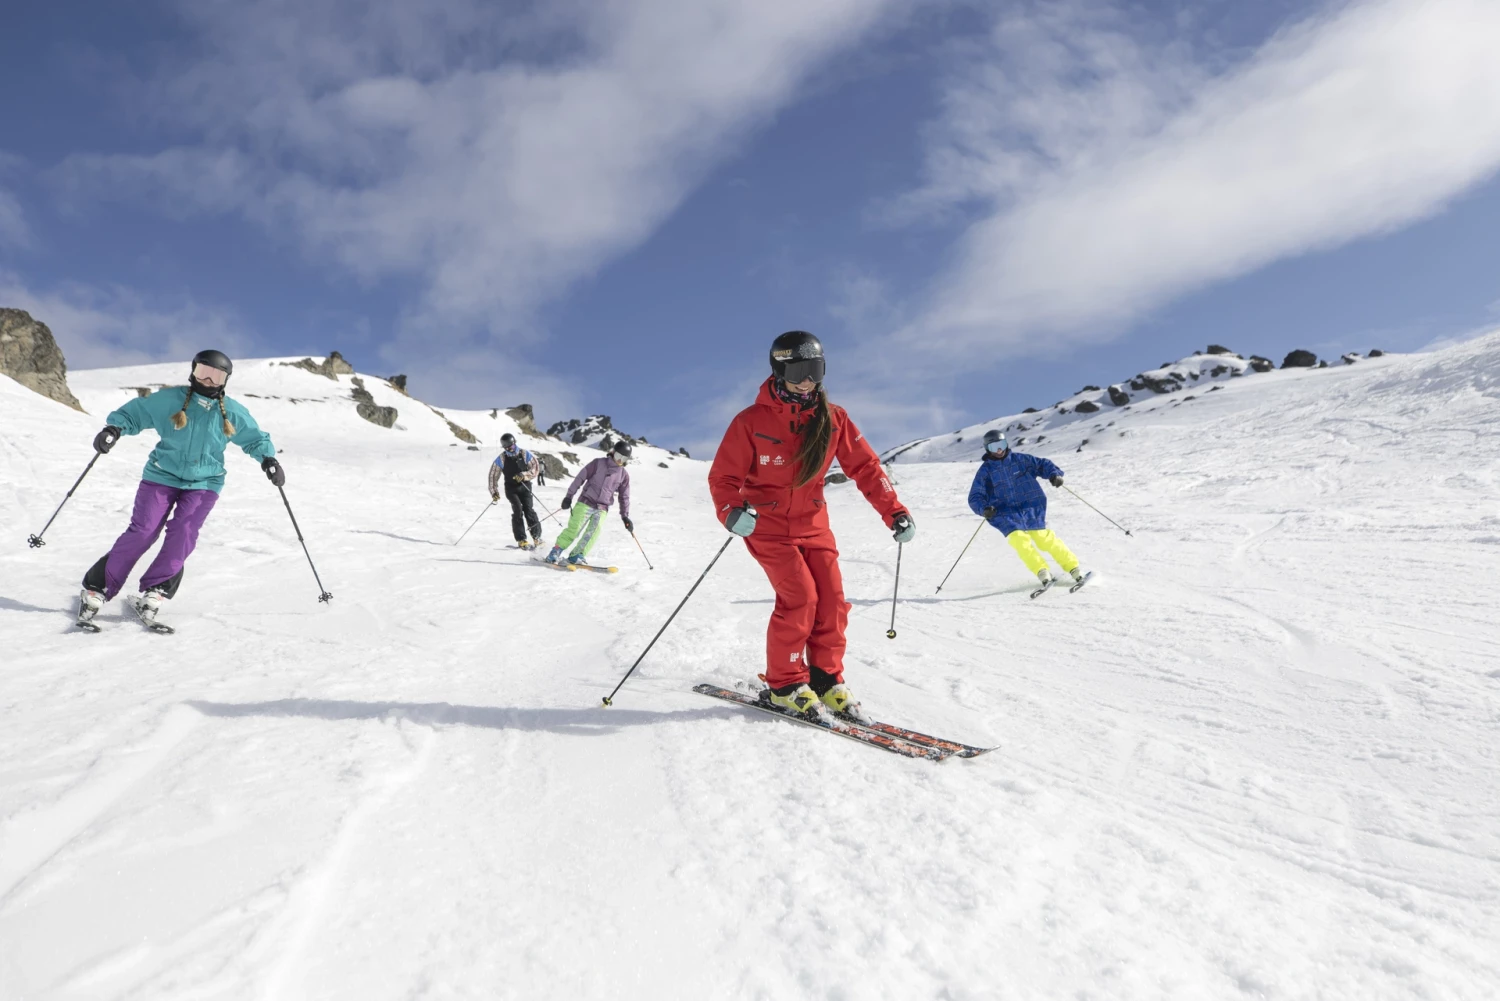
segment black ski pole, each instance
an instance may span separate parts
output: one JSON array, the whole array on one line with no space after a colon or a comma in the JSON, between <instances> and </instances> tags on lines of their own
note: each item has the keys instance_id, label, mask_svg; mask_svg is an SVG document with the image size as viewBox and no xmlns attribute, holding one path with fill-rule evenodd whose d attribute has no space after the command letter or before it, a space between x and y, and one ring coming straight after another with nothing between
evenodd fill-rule
<instances>
[{"instance_id":1,"label":"black ski pole","mask_svg":"<svg viewBox=\"0 0 1500 1001\"><path fill-rule=\"evenodd\" d=\"M648 568L654 571L654 567L646 554L642 545L632 531L628 534L630 534L633 540L635 540L638 547L642 553L643 557L648 564Z\"/></svg>"},{"instance_id":2,"label":"black ski pole","mask_svg":"<svg viewBox=\"0 0 1500 1001\"><path fill-rule=\"evenodd\" d=\"M277 486L289 515L300 543L301 543L321 593L318 600L322 602L330 602L333 596L324 589L319 576L308 552L303 536L291 508L283 487Z\"/></svg>"},{"instance_id":3,"label":"black ski pole","mask_svg":"<svg viewBox=\"0 0 1500 1001\"><path fill-rule=\"evenodd\" d=\"M85 469L72 486L52 516L40 532L29 536L28 543L31 548L36 548L46 545L42 537L81 483L102 453L96 452Z\"/></svg>"},{"instance_id":4,"label":"black ski pole","mask_svg":"<svg viewBox=\"0 0 1500 1001\"><path fill-rule=\"evenodd\" d=\"M1063 487L1068 492L1113 525L1121 530L1128 536L1133 537L1131 532L1105 514L1064 484Z\"/></svg>"},{"instance_id":5,"label":"black ski pole","mask_svg":"<svg viewBox=\"0 0 1500 1001\"><path fill-rule=\"evenodd\" d=\"M987 522L985 520L981 520L980 524L963 549L953 565L938 586L935 593L940 593L947 580L952 574L974 540Z\"/></svg>"},{"instance_id":6,"label":"black ski pole","mask_svg":"<svg viewBox=\"0 0 1500 1001\"><path fill-rule=\"evenodd\" d=\"M457 546L468 533L473 529L488 510L495 506L497 502L492 500L481 512L481 513L465 531L452 545Z\"/></svg>"},{"instance_id":7,"label":"black ski pole","mask_svg":"<svg viewBox=\"0 0 1500 1001\"><path fill-rule=\"evenodd\" d=\"M608 696L603 699L603 706L611 706L613 698L635 670L700 584L736 536L730 535L700 576L668 618L661 628Z\"/></svg>"},{"instance_id":8,"label":"black ski pole","mask_svg":"<svg viewBox=\"0 0 1500 1001\"><path fill-rule=\"evenodd\" d=\"M893 591L891 617L891 623L886 635L888 639L896 639L897 633L894 627L896 612L897 595L899 591L899 581L901 560L901 556L904 544L898 542L898 556L896 565L895 580Z\"/></svg>"}]
</instances>

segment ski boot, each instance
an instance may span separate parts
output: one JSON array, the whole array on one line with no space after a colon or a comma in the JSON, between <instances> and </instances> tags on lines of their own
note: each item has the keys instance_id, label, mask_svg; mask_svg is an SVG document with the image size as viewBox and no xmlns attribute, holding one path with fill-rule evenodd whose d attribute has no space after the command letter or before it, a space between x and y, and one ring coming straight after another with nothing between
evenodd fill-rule
<instances>
[{"instance_id":1,"label":"ski boot","mask_svg":"<svg viewBox=\"0 0 1500 1001\"><path fill-rule=\"evenodd\" d=\"M836 676L814 665L809 665L809 685L822 702L834 715L857 722L872 722L871 718L862 708L859 702L855 700L847 686Z\"/></svg>"},{"instance_id":2,"label":"ski boot","mask_svg":"<svg viewBox=\"0 0 1500 1001\"><path fill-rule=\"evenodd\" d=\"M1043 594L1053 586L1056 582L1049 568L1045 567L1037 571L1037 576L1041 586L1034 590L1029 594L1033 600Z\"/></svg>"},{"instance_id":3,"label":"ski boot","mask_svg":"<svg viewBox=\"0 0 1500 1001\"><path fill-rule=\"evenodd\" d=\"M1069 589L1070 593L1076 592L1086 584L1092 576L1092 572L1086 571L1080 566L1068 571L1072 577L1074 582Z\"/></svg>"},{"instance_id":4,"label":"ski boot","mask_svg":"<svg viewBox=\"0 0 1500 1001\"><path fill-rule=\"evenodd\" d=\"M545 558L544 562L551 564L558 564L563 550L561 546L554 546Z\"/></svg>"},{"instance_id":5,"label":"ski boot","mask_svg":"<svg viewBox=\"0 0 1500 1001\"><path fill-rule=\"evenodd\" d=\"M764 693L765 699L774 707L811 719L824 720L828 719L829 711L809 685L805 683L800 683L776 688L767 688Z\"/></svg>"},{"instance_id":6,"label":"ski boot","mask_svg":"<svg viewBox=\"0 0 1500 1001\"><path fill-rule=\"evenodd\" d=\"M873 717L863 710L862 705L855 699L846 685L841 682L819 695L823 704L836 715L860 723L873 722Z\"/></svg>"},{"instance_id":7,"label":"ski boot","mask_svg":"<svg viewBox=\"0 0 1500 1001\"><path fill-rule=\"evenodd\" d=\"M163 603L168 597L165 590L160 588L153 588L148 590L138 598L132 600L132 604L138 616L147 627L157 631L168 631L167 627L157 622L157 617Z\"/></svg>"},{"instance_id":8,"label":"ski boot","mask_svg":"<svg viewBox=\"0 0 1500 1001\"><path fill-rule=\"evenodd\" d=\"M588 566L583 553L574 553L567 558L567 563L574 566Z\"/></svg>"},{"instance_id":9,"label":"ski boot","mask_svg":"<svg viewBox=\"0 0 1500 1001\"><path fill-rule=\"evenodd\" d=\"M92 632L99 632L99 626L92 621L102 608L105 599L103 594L85 587L81 592L79 600L80 604L76 620L77 626Z\"/></svg>"}]
</instances>

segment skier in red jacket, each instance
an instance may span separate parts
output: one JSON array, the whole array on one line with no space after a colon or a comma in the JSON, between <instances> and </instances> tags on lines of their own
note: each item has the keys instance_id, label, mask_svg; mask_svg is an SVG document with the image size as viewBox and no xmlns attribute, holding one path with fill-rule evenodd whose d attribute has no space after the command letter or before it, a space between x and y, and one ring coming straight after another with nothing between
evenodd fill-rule
<instances>
[{"instance_id":1,"label":"skier in red jacket","mask_svg":"<svg viewBox=\"0 0 1500 1001\"><path fill-rule=\"evenodd\" d=\"M764 569L777 595L767 634L767 680L771 704L808 715L841 714L858 719L867 718L842 681L848 604L845 600L835 538L830 530L823 492L824 477L835 458L903 544L915 537L914 521L900 503L876 455L842 407L831 404L823 387L825 364L821 343L810 332L791 331L776 338L769 353L773 375L761 386L756 403L734 417L718 449L709 474L709 485L718 518L728 530L745 538L746 547Z\"/></svg>"}]
</instances>

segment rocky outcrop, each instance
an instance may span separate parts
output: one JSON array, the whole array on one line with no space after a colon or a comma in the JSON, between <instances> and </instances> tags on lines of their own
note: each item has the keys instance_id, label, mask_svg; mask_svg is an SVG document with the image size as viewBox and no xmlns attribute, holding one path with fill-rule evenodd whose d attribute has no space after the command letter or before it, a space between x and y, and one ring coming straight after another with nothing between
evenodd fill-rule
<instances>
[{"instance_id":1,"label":"rocky outcrop","mask_svg":"<svg viewBox=\"0 0 1500 1001\"><path fill-rule=\"evenodd\" d=\"M0 308L0 372L39 394L80 411L82 407L67 386L65 359L48 327L23 310Z\"/></svg>"},{"instance_id":2,"label":"rocky outcrop","mask_svg":"<svg viewBox=\"0 0 1500 1001\"><path fill-rule=\"evenodd\" d=\"M1354 351L1341 356L1341 361L1346 365L1350 365L1362 360L1360 355Z\"/></svg>"},{"instance_id":3,"label":"rocky outcrop","mask_svg":"<svg viewBox=\"0 0 1500 1001\"><path fill-rule=\"evenodd\" d=\"M404 395L409 395L407 391L407 377L404 373L389 377L386 381L392 388Z\"/></svg>"},{"instance_id":4,"label":"rocky outcrop","mask_svg":"<svg viewBox=\"0 0 1500 1001\"><path fill-rule=\"evenodd\" d=\"M1249 365L1254 372L1263 373L1272 371L1275 367L1274 363L1271 359L1256 355L1252 355L1249 360Z\"/></svg>"},{"instance_id":5,"label":"rocky outcrop","mask_svg":"<svg viewBox=\"0 0 1500 1001\"><path fill-rule=\"evenodd\" d=\"M505 410L506 415L516 422L523 433L536 437L543 437L535 423L533 406L527 403L523 403L518 406Z\"/></svg>"},{"instance_id":6,"label":"rocky outcrop","mask_svg":"<svg viewBox=\"0 0 1500 1001\"><path fill-rule=\"evenodd\" d=\"M363 380L357 376L352 379L353 386L352 397L356 403L356 410L360 417L376 425L387 428L393 427L399 414L395 408L378 406L373 397L365 387Z\"/></svg>"},{"instance_id":7,"label":"rocky outcrop","mask_svg":"<svg viewBox=\"0 0 1500 1001\"><path fill-rule=\"evenodd\" d=\"M592 415L581 420L577 419L555 422L547 431L548 435L562 438L573 444L581 444L593 437L610 434L613 430L611 418L607 415Z\"/></svg>"},{"instance_id":8,"label":"rocky outcrop","mask_svg":"<svg viewBox=\"0 0 1500 1001\"><path fill-rule=\"evenodd\" d=\"M316 362L310 358L305 358L297 362L287 363L281 363L287 366L301 368L314 374L321 375L335 381L339 375L353 375L354 369L343 357L338 351L333 351L323 362ZM404 391L404 376L403 381L403 393Z\"/></svg>"},{"instance_id":9,"label":"rocky outcrop","mask_svg":"<svg viewBox=\"0 0 1500 1001\"><path fill-rule=\"evenodd\" d=\"M1097 412L1101 409L1098 404L1086 400L1078 403L1075 409L1078 413L1092 413Z\"/></svg>"},{"instance_id":10,"label":"rocky outcrop","mask_svg":"<svg viewBox=\"0 0 1500 1001\"><path fill-rule=\"evenodd\" d=\"M1367 353L1367 358L1374 358L1383 357L1385 353L1380 349L1373 349Z\"/></svg>"},{"instance_id":11,"label":"rocky outcrop","mask_svg":"<svg viewBox=\"0 0 1500 1001\"><path fill-rule=\"evenodd\" d=\"M1316 367L1318 360L1316 355L1312 352L1300 349L1296 349L1287 354L1281 366L1284 369L1298 367Z\"/></svg>"},{"instance_id":12,"label":"rocky outcrop","mask_svg":"<svg viewBox=\"0 0 1500 1001\"><path fill-rule=\"evenodd\" d=\"M1117 406L1124 406L1130 403L1130 396L1116 385L1111 385L1108 390L1108 393L1111 403Z\"/></svg>"},{"instance_id":13,"label":"rocky outcrop","mask_svg":"<svg viewBox=\"0 0 1500 1001\"><path fill-rule=\"evenodd\" d=\"M443 419L456 438L468 444L477 446L479 440L471 432L447 418L443 412L429 405L430 409L438 416Z\"/></svg>"}]
</instances>

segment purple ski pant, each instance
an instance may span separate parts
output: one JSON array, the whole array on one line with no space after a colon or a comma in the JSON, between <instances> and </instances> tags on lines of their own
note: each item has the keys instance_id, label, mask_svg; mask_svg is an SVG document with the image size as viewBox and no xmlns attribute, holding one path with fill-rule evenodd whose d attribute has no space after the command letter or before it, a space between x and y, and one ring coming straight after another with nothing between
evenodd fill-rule
<instances>
[{"instance_id":1,"label":"purple ski pant","mask_svg":"<svg viewBox=\"0 0 1500 1001\"><path fill-rule=\"evenodd\" d=\"M139 484L129 527L115 542L106 559L106 600L112 599L123 587L134 565L156 541L165 525L166 537L160 551L142 576L140 583L142 592L167 582L179 572L195 547L200 529L218 499L218 493L208 489L184 490L144 480ZM176 508L169 523L167 516Z\"/></svg>"}]
</instances>

